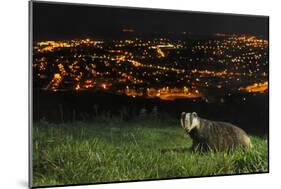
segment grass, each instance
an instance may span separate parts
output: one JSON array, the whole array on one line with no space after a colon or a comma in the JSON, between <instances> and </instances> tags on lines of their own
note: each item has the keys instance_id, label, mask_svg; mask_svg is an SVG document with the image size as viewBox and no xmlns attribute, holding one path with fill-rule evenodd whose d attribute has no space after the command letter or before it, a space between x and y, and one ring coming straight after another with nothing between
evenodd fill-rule
<instances>
[{"instance_id":1,"label":"grass","mask_svg":"<svg viewBox=\"0 0 281 189\"><path fill-rule=\"evenodd\" d=\"M35 124L33 130L33 186L65 185L72 184L92 183L120 181L156 179L231 174L259 172L268 172L268 147L266 138L251 136L254 147L251 151L245 151L238 149L233 152L211 152L201 153L188 151L178 152L171 150L183 147L190 147L192 143L191 139L185 135L178 122L150 120L150 121L121 122L119 121L109 123L96 121L91 123L80 122L58 125L42 122ZM163 153L162 149L172 149Z\"/></svg>"}]
</instances>

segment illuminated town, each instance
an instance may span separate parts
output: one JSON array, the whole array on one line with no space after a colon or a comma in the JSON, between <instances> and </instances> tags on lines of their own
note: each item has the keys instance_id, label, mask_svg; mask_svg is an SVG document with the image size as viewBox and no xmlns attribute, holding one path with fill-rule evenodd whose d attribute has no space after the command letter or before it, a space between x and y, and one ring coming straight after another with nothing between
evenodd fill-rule
<instances>
[{"instance_id":1,"label":"illuminated town","mask_svg":"<svg viewBox=\"0 0 281 189\"><path fill-rule=\"evenodd\" d=\"M193 35L187 32L183 32L174 37L165 36L156 38L143 35L126 39L107 40L91 38L56 41L52 40L35 42L34 47L33 66L34 88L55 92L60 91L101 91L118 95L126 95L132 97L158 98L162 100L189 99L201 99L206 97L205 91L216 91L223 96L229 96L236 93L268 93L268 40L258 36L227 34L216 34L205 36ZM124 29L124 32L134 32L129 29Z\"/></svg>"}]
</instances>

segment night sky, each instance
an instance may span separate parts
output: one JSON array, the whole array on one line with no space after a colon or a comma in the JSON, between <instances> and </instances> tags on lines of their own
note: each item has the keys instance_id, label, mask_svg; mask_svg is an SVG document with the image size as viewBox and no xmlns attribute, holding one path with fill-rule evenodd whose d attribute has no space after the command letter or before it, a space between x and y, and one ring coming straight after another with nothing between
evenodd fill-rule
<instances>
[{"instance_id":1,"label":"night sky","mask_svg":"<svg viewBox=\"0 0 281 189\"><path fill-rule=\"evenodd\" d=\"M268 17L262 16L252 16L238 15L190 12L186 11L173 11L149 9L126 8L114 7L94 6L74 4L64 4L40 2L33 2L33 14L34 40L59 39L64 39L76 37L88 37L97 36L103 38L111 37L113 38L122 35L122 29L127 28L134 29L136 33L154 33L177 32L190 32L194 34L229 33L261 35L267 39L268 33Z\"/></svg>"}]
</instances>

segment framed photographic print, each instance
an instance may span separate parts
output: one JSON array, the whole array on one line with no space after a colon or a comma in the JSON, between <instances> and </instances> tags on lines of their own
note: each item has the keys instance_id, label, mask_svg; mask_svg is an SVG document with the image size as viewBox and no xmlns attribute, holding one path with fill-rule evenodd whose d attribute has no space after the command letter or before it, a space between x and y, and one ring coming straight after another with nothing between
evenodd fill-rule
<instances>
[{"instance_id":1,"label":"framed photographic print","mask_svg":"<svg viewBox=\"0 0 281 189\"><path fill-rule=\"evenodd\" d=\"M138 181L261 173L269 173L269 16L263 16L185 11L96 5L29 1L30 22L29 26L30 48L29 74L30 124L30 188Z\"/></svg>"}]
</instances>

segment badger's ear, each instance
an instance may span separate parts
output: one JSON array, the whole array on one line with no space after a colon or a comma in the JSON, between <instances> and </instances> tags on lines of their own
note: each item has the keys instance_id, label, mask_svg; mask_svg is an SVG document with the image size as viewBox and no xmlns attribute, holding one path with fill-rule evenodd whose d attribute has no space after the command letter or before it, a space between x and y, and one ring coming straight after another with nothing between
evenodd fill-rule
<instances>
[{"instance_id":1,"label":"badger's ear","mask_svg":"<svg viewBox=\"0 0 281 189\"><path fill-rule=\"evenodd\" d=\"M186 114L187 113L183 112L181 114L181 120L182 122L182 118L183 120L184 118Z\"/></svg>"},{"instance_id":2,"label":"badger's ear","mask_svg":"<svg viewBox=\"0 0 281 189\"><path fill-rule=\"evenodd\" d=\"M198 113L194 112L191 114L195 117L197 117L197 114Z\"/></svg>"}]
</instances>

